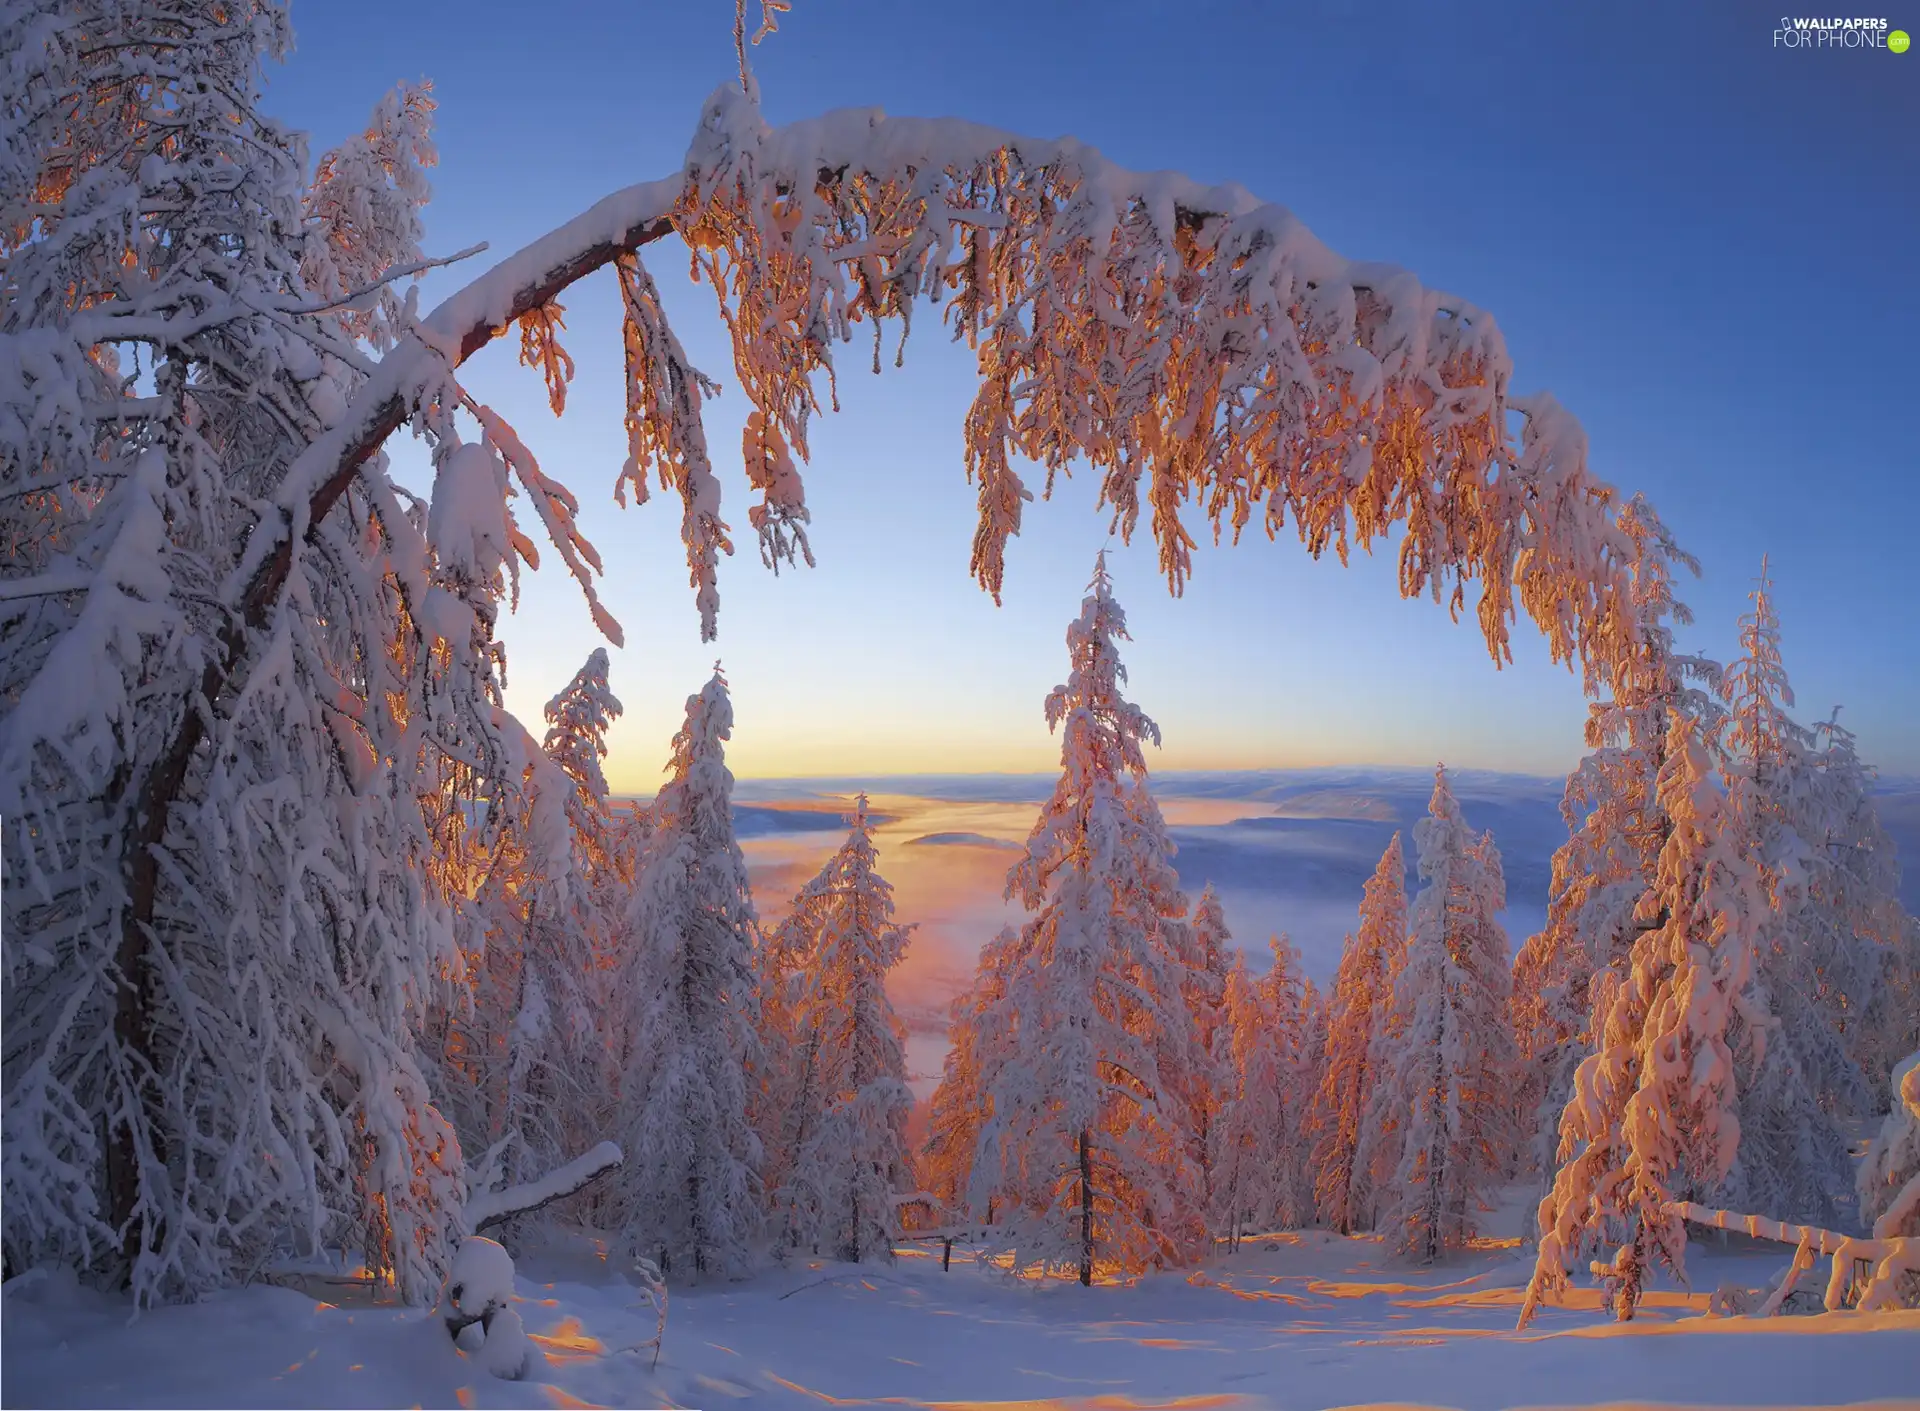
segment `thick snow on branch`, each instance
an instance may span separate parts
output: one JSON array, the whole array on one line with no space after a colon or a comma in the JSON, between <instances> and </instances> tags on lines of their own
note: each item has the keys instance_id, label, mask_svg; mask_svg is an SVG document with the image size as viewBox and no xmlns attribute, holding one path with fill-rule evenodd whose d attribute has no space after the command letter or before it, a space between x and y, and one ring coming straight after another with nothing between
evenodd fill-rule
<instances>
[{"instance_id":1,"label":"thick snow on branch","mask_svg":"<svg viewBox=\"0 0 1920 1411\"><path fill-rule=\"evenodd\" d=\"M451 388L448 374L521 317L541 308L578 279L667 230L666 219L681 188L677 178L626 187L497 264L436 307L380 363L337 421L303 450L280 483L274 499L291 524L301 529L326 514L353 475L414 412ZM264 532L251 541L239 576L244 581L259 571L280 541Z\"/></svg>"},{"instance_id":2,"label":"thick snow on branch","mask_svg":"<svg viewBox=\"0 0 1920 1411\"><path fill-rule=\"evenodd\" d=\"M674 221L723 299L742 383L753 405L749 467L805 451L816 371L834 375L830 346L864 320L878 321L898 317L905 335L916 299L945 300L954 331L979 351L980 386L966 423L968 469L981 493L973 572L996 595L1029 490L1015 463L1037 460L1051 477L1079 458L1093 465L1122 534L1133 530L1145 499L1170 586L1183 586L1194 541L1182 509L1193 500L1217 537L1254 522L1276 535L1289 515L1312 553L1370 544L1402 523L1401 588L1464 604L1464 581L1480 579L1480 624L1496 657L1504 657L1516 594L1563 658L1625 628L1614 607L1628 547L1611 525L1612 490L1589 476L1584 432L1550 396L1512 397L1510 354L1492 316L1389 265L1350 262L1329 250L1291 213L1231 185L1208 187L1171 173L1130 173L1075 140L1040 141L954 120L889 119L876 110L844 110L776 130L735 87L711 98L686 162L687 192ZM797 485L754 477L766 498L755 514L775 523L797 503Z\"/></svg>"},{"instance_id":3,"label":"thick snow on branch","mask_svg":"<svg viewBox=\"0 0 1920 1411\"><path fill-rule=\"evenodd\" d=\"M1843 1307L1854 1260L1871 1261L1874 1267L1863 1288L1858 1289L1856 1307L1863 1311L1902 1306L1902 1286L1907 1276L1920 1275L1920 1240L1904 1238L1865 1239L1808 1225L1785 1224L1765 1217L1705 1207L1693 1202L1672 1202L1663 1208L1668 1215L1715 1228L1739 1230L1750 1236L1796 1246L1799 1254L1767 1311L1776 1311L1790 1285L1804 1270L1810 1256L1831 1257L1832 1263L1823 1305L1831 1312Z\"/></svg>"},{"instance_id":4,"label":"thick snow on branch","mask_svg":"<svg viewBox=\"0 0 1920 1411\"><path fill-rule=\"evenodd\" d=\"M476 1232L513 1216L543 1207L582 1189L600 1176L620 1166L625 1158L616 1142L604 1142L538 1180L495 1191L480 1191L469 1198L466 1209L469 1228Z\"/></svg>"}]
</instances>

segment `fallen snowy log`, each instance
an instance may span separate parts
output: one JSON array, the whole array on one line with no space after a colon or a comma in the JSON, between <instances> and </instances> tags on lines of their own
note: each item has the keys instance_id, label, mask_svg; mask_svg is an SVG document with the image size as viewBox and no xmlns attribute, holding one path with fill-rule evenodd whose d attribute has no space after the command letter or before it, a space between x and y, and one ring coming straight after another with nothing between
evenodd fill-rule
<instances>
[{"instance_id":1,"label":"fallen snowy log","mask_svg":"<svg viewBox=\"0 0 1920 1411\"><path fill-rule=\"evenodd\" d=\"M1920 1272L1920 1238L1898 1237L1876 1239L1856 1237L1808 1225L1792 1225L1759 1216L1705 1207L1692 1202L1673 1202L1665 1210L1691 1222L1719 1229L1744 1231L1749 1236L1795 1246L1794 1261L1760 1312L1770 1315L1779 1311L1816 1257L1831 1257L1831 1266L1823 1306L1830 1312L1845 1308L1849 1283L1859 1283L1854 1308L1861 1311L1900 1307L1902 1275ZM1862 1280L1852 1278L1856 1260L1870 1270Z\"/></svg>"}]
</instances>

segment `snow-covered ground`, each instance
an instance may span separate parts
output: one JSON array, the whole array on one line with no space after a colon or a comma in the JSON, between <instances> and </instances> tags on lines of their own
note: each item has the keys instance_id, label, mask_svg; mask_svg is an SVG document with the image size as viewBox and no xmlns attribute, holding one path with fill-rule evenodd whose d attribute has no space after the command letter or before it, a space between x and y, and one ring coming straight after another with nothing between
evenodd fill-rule
<instances>
[{"instance_id":1,"label":"snow-covered ground","mask_svg":"<svg viewBox=\"0 0 1920 1411\"><path fill-rule=\"evenodd\" d=\"M498 1381L453 1347L443 1325L423 1310L334 1306L284 1288L259 1287L128 1321L125 1304L42 1282L6 1296L1 1394L7 1406L622 1406L787 1407L858 1406L1313 1407L1392 1403L1462 1407L1645 1405L1920 1405L1920 1312L1757 1319L1704 1317L1705 1293L1729 1278L1756 1286L1786 1261L1786 1249L1694 1250L1694 1293L1655 1292L1635 1324L1613 1325L1591 1305L1547 1311L1525 1335L1512 1331L1529 1251L1496 1243L1434 1271L1399 1269L1376 1242L1312 1233L1260 1241L1195 1273L1151 1277L1127 1288L1012 1282L957 1255L951 1273L918 1252L883 1268L807 1263L736 1284L676 1290L658 1371L646 1353L620 1350L652 1336L653 1321L627 1286L591 1257L522 1259L517 1306L541 1354L530 1381Z\"/></svg>"}]
</instances>

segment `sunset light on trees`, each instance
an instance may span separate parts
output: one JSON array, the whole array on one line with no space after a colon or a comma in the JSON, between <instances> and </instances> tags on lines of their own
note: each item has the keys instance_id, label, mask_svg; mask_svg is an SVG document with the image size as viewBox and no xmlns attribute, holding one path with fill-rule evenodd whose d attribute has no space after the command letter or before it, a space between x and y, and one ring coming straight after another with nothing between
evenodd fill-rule
<instances>
[{"instance_id":1,"label":"sunset light on trees","mask_svg":"<svg viewBox=\"0 0 1920 1411\"><path fill-rule=\"evenodd\" d=\"M1243 15L1003 16L1019 98L956 91L985 122L833 105L926 72L945 102L958 41L900 11L870 25L770 0L650 16L603 7L566 45L631 50L616 81L572 83L535 54L566 20L480 8L426 39L346 16L270 0L0 0L0 1045L6 1404L202 1404L1227 1404L1862 1401L1920 1394L1920 941L1913 651L1832 645L1897 591L1877 547L1916 511L1912 474L1832 471L1816 514L1783 510L1823 466L1765 477L1766 377L1701 371L1779 344L1741 298L1687 320L1678 237L1620 234L1636 278L1592 292L1611 251L1549 241L1479 278L1517 322L1321 240L1295 214L1222 177L1279 141L1312 192L1343 166L1327 227L1446 274L1468 268L1447 222L1572 199L1566 176L1508 179L1525 136L1421 105L1443 71L1449 107L1499 92L1443 57L1484 15L1416 19L1437 48L1281 132L1233 69ZM402 82L332 147L297 126L385 63L439 63L452 83ZM1901 290L1843 304L1865 381L1901 358ZM1751 53L1872 106L1889 52L1766 56ZM1125 152L1170 150L1192 177L1015 128L1063 100ZM514 90L503 150L543 133L525 174L473 135L480 70ZM1740 482L1645 451L1661 395L1702 425L1684 462L1755 465ZM1375 227L1408 160L1441 174L1418 221ZM1807 1379L1777 1316L1848 1347L1846 1369ZM521 231L506 256L443 236L432 181L456 194L448 226ZM1121 44L1112 80L1061 77L1062 24L1062 49ZM1788 661L1864 708L1799 710ZM1912 222L1833 201L1856 244ZM1392 143L1338 113L1379 101L1399 113ZM1619 1340L1682 1333L1664 1370ZM269 101L269 71L298 79L291 119ZM1142 128L1157 83L1187 111ZM619 91L618 119L558 118ZM1558 48L1568 84L1608 62ZM1582 424L1535 365L1597 409ZM663 99L718 63L702 102ZM1223 71L1187 70L1202 32Z\"/></svg>"}]
</instances>

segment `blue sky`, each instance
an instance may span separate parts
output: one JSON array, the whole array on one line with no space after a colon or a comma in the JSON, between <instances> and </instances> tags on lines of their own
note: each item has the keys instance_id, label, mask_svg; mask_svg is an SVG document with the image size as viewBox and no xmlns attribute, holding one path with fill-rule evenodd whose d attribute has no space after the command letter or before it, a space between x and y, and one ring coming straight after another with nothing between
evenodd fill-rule
<instances>
[{"instance_id":1,"label":"blue sky","mask_svg":"<svg viewBox=\"0 0 1920 1411\"><path fill-rule=\"evenodd\" d=\"M1806 716L1842 702L1867 756L1889 773L1920 773L1920 630L1904 560L1920 508L1920 238L1920 54L1776 51L1777 5L1275 5L1042 2L925 6L878 0L802 0L753 59L774 122L846 105L967 118L1037 135L1074 134L1126 165L1233 181L1291 208L1339 252L1396 263L1494 312L1508 336L1519 391L1550 389L1585 422L1599 474L1649 495L1706 570L1684 593L1701 620L1688 643L1724 656L1762 553L1771 553L1790 669ZM1084 479L1030 512L998 610L966 577L974 505L959 453L970 361L926 322L908 346L906 369L871 378L851 348L839 414L818 427L808 482L819 568L771 579L744 543L722 572L721 641L702 646L666 504L619 511L610 493L622 456L619 335L609 280L567 299L578 382L562 422L504 342L469 365L469 388L512 418L547 469L573 486L609 568L605 596L628 632L613 684L628 706L609 771L617 787L651 788L684 699L722 655L737 697L736 771L754 775L1047 768L1055 757L1039 707L1064 666L1063 633L1106 532ZM1521 629L1514 666L1495 672L1473 627L1396 594L1391 560L1313 563L1292 540L1204 553L1185 599L1169 601L1144 541L1116 558L1117 582L1134 624L1133 691L1166 732L1160 768L1429 763L1558 773L1581 753L1578 684ZM442 160L427 221L432 253L487 240L501 256L620 185L676 171L703 96L733 75L730 6L715 0L636 3L308 0L293 7L299 50L270 76L269 109L325 145L351 130L396 79L434 79ZM551 568L531 577L508 639L511 703L529 722L598 641L571 582ZM684 263L663 249L651 258L688 351L725 384L732 371L708 291L684 283ZM730 390L710 425L737 530L746 527L736 439L743 399ZM1920 34L1920 0L1903 0L1891 23ZM429 281L428 300L455 286L452 272Z\"/></svg>"}]
</instances>

